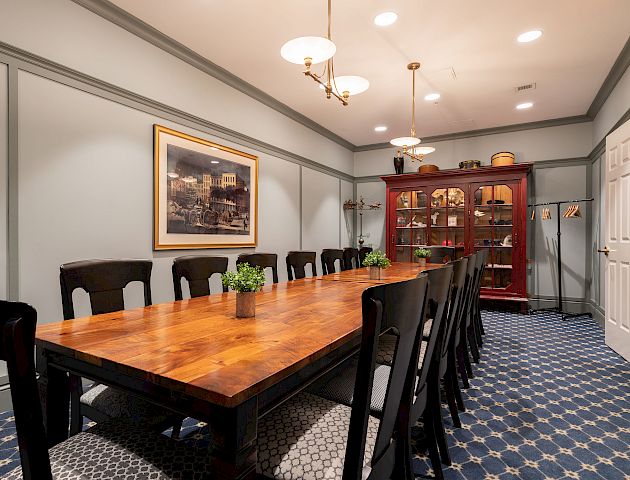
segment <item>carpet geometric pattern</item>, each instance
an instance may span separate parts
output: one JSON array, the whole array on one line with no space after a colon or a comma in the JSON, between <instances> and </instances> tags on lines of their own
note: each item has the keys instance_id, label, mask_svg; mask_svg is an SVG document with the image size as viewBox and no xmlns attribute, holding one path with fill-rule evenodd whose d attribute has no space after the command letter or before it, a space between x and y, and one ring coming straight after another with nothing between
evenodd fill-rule
<instances>
[{"instance_id":1,"label":"carpet geometric pattern","mask_svg":"<svg viewBox=\"0 0 630 480\"><path fill-rule=\"evenodd\" d=\"M467 411L460 414L463 428L454 428L446 411L444 417L453 465L443 469L446 480L540 480L545 479L630 480L630 364L604 345L604 331L591 318L584 317L563 322L558 314L542 313L528 315L491 311L484 311L483 318L486 333L479 364L473 364L475 378L471 379L471 388L463 391ZM0 413L0 478L19 463L12 412ZM203 445L205 438L203 425L187 418L182 431L182 441ZM414 471L421 479L432 475L430 464L422 452L415 452Z\"/></svg>"}]
</instances>

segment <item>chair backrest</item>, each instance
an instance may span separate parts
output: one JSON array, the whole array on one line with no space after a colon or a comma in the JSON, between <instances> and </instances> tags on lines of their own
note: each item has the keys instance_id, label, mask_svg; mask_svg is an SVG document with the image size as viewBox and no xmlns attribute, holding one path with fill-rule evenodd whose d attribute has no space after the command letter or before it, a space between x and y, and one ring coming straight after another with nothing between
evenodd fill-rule
<instances>
[{"instance_id":1,"label":"chair backrest","mask_svg":"<svg viewBox=\"0 0 630 480\"><path fill-rule=\"evenodd\" d=\"M273 253L253 253L251 254L240 254L236 260L236 264L247 263L252 266L258 266L264 269L267 268L272 268L273 283L278 283L277 254Z\"/></svg>"},{"instance_id":2,"label":"chair backrest","mask_svg":"<svg viewBox=\"0 0 630 480\"><path fill-rule=\"evenodd\" d=\"M17 302L0 301L0 359L6 361L8 374L23 475L24 480L38 479L52 480L51 470L38 387L36 377L33 352L37 317L36 311L29 305Z\"/></svg>"},{"instance_id":3,"label":"chair backrest","mask_svg":"<svg viewBox=\"0 0 630 480\"><path fill-rule=\"evenodd\" d=\"M214 274L220 274L226 272L228 267L228 258L217 256L184 256L173 259L172 272L175 300L182 300L183 298L181 281L183 277L188 281L191 298L210 295L209 279ZM227 287L223 285L223 291L227 292Z\"/></svg>"},{"instance_id":4,"label":"chair backrest","mask_svg":"<svg viewBox=\"0 0 630 480\"><path fill-rule=\"evenodd\" d=\"M421 405L424 396L420 394L420 390L426 387L430 372L440 360L442 344L445 333L453 272L453 264L448 264L440 268L422 272L418 275L427 275L428 281L426 316L432 319L432 325L424 356L421 370L418 374L417 389L416 393L418 397L412 409L412 421L415 421L422 413L425 405Z\"/></svg>"},{"instance_id":5,"label":"chair backrest","mask_svg":"<svg viewBox=\"0 0 630 480\"><path fill-rule=\"evenodd\" d=\"M359 261L361 267L363 264L363 262L367 254L373 251L372 247L363 247L359 248Z\"/></svg>"},{"instance_id":6,"label":"chair backrest","mask_svg":"<svg viewBox=\"0 0 630 480\"><path fill-rule=\"evenodd\" d=\"M89 295L93 315L125 310L123 290L129 283L136 281L143 282L145 307L152 304L150 283L152 264L151 260L120 260L90 260L68 263L60 266L60 280L62 303L64 319L70 319L75 318L72 296L74 290L80 288L86 291Z\"/></svg>"},{"instance_id":7,"label":"chair backrest","mask_svg":"<svg viewBox=\"0 0 630 480\"><path fill-rule=\"evenodd\" d=\"M359 260L359 253L358 249L351 247L347 247L343 249L343 257L344 265L346 270L358 268L360 267Z\"/></svg>"},{"instance_id":8,"label":"chair backrest","mask_svg":"<svg viewBox=\"0 0 630 480\"><path fill-rule=\"evenodd\" d=\"M476 292L477 271L476 267L480 253L480 252L470 255L467 267L463 308L462 317L460 321L459 328L462 335L466 335L466 328L470 325L472 305L473 305Z\"/></svg>"},{"instance_id":9,"label":"chair backrest","mask_svg":"<svg viewBox=\"0 0 630 480\"><path fill-rule=\"evenodd\" d=\"M478 251L477 256L478 256L477 261L477 267L479 271L478 275L477 289L479 293L481 288L481 287L489 253L489 249L485 249Z\"/></svg>"},{"instance_id":10,"label":"chair backrest","mask_svg":"<svg viewBox=\"0 0 630 480\"><path fill-rule=\"evenodd\" d=\"M431 250L431 257L428 259L429 263L443 263L445 264L455 259L455 248L446 246L428 246L427 249Z\"/></svg>"},{"instance_id":11,"label":"chair backrest","mask_svg":"<svg viewBox=\"0 0 630 480\"><path fill-rule=\"evenodd\" d=\"M339 249L323 249L320 257L322 266L322 271L324 275L328 274L335 273L335 263L338 259L341 272L346 269L345 268L343 257L343 250Z\"/></svg>"},{"instance_id":12,"label":"chair backrest","mask_svg":"<svg viewBox=\"0 0 630 480\"><path fill-rule=\"evenodd\" d=\"M383 411L374 448L369 479L379 479L388 478L392 475L395 462L394 430L401 415L409 411L415 382L426 300L427 278L423 277L397 283L377 286L366 289L362 295L363 322L357 372L354 389L353 402L344 465L343 480L362 478L365 445L373 384L376 355L379 337L382 331L387 331L397 335L397 342L390 371L388 384L384 402Z\"/></svg>"},{"instance_id":13,"label":"chair backrest","mask_svg":"<svg viewBox=\"0 0 630 480\"><path fill-rule=\"evenodd\" d=\"M295 279L302 279L306 277L305 266L311 263L312 272L312 276L317 276L316 262L316 252L304 251L290 251L287 255L286 260L288 280L291 281Z\"/></svg>"},{"instance_id":14,"label":"chair backrest","mask_svg":"<svg viewBox=\"0 0 630 480\"><path fill-rule=\"evenodd\" d=\"M456 326L458 323L461 315L463 315L463 303L467 269L469 258L465 257L450 263L453 265L453 279L451 285L451 291L448 309L447 323L442 341L438 367L439 367L439 377L443 378L446 372L448 365L448 356L449 348L454 348L455 334L457 330Z\"/></svg>"}]
</instances>

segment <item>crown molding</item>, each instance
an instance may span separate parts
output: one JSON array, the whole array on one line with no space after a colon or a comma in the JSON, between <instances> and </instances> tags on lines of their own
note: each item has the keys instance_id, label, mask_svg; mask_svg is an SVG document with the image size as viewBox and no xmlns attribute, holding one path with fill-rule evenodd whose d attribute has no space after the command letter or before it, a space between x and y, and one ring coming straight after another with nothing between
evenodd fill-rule
<instances>
[{"instance_id":1,"label":"crown molding","mask_svg":"<svg viewBox=\"0 0 630 480\"><path fill-rule=\"evenodd\" d=\"M309 158L304 157L279 147L222 126L162 103L77 71L52 61L0 41L0 60L8 64L11 71L15 70L15 81L17 85L17 70L23 70L57 82L115 102L178 124L183 125L252 149L325 173L350 182L354 181L354 177L348 173L329 167ZM9 100L17 102L17 96L9 94Z\"/></svg>"},{"instance_id":2,"label":"crown molding","mask_svg":"<svg viewBox=\"0 0 630 480\"><path fill-rule=\"evenodd\" d=\"M343 147L354 152L358 152L390 148L388 143L373 144L357 146L283 103L220 66L214 63L107 0L71 0L75 3L83 7L198 69L316 132ZM630 64L630 37L612 67L585 115L568 117L461 132L424 138L424 142L436 142L513 132L592 121L627 69Z\"/></svg>"},{"instance_id":3,"label":"crown molding","mask_svg":"<svg viewBox=\"0 0 630 480\"><path fill-rule=\"evenodd\" d=\"M161 49L252 98L316 132L350 151L354 150L355 146L348 141L254 86L233 74L224 68L214 63L117 6L107 0L71 0L75 3Z\"/></svg>"},{"instance_id":4,"label":"crown molding","mask_svg":"<svg viewBox=\"0 0 630 480\"><path fill-rule=\"evenodd\" d=\"M592 119L594 119L630 65L630 37L629 37L608 74L596 95L588 110L586 115Z\"/></svg>"},{"instance_id":5,"label":"crown molding","mask_svg":"<svg viewBox=\"0 0 630 480\"><path fill-rule=\"evenodd\" d=\"M425 137L422 138L423 143L430 143L448 141L474 137L491 135L529 130L543 128L589 122L593 120L584 114L578 116L566 117L519 124L508 125L448 134ZM355 152L359 152L389 148L397 148L388 143L375 144L359 146L354 149Z\"/></svg>"}]
</instances>

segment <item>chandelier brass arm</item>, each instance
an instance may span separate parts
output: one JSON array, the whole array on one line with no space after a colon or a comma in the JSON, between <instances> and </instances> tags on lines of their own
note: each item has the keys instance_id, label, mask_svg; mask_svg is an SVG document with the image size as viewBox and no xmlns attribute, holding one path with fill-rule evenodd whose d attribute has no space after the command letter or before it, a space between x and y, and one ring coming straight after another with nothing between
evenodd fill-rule
<instances>
[{"instance_id":1,"label":"chandelier brass arm","mask_svg":"<svg viewBox=\"0 0 630 480\"><path fill-rule=\"evenodd\" d=\"M369 82L361 76L345 76L335 77L334 56L337 48L332 41L331 36L332 10L332 0L327 0L328 9L327 26L327 37L300 37L289 41L281 48L281 54L288 62L305 65L304 75L313 79L325 92L328 99L335 97L346 107L349 103L349 97L363 92L369 88ZM312 65L325 62L324 69L320 76L312 71Z\"/></svg>"}]
</instances>

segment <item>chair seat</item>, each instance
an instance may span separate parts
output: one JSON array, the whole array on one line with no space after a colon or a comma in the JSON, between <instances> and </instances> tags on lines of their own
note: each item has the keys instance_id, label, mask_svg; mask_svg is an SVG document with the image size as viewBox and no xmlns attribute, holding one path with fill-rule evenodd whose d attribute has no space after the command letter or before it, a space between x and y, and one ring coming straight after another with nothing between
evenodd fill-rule
<instances>
[{"instance_id":1,"label":"chair seat","mask_svg":"<svg viewBox=\"0 0 630 480\"><path fill-rule=\"evenodd\" d=\"M203 480L211 478L210 471L210 450L193 448L173 441L163 435L132 426L122 421L103 423L69 438L49 450L53 480L111 480L116 479L141 480ZM22 479L22 470L20 466L2 477L6 480L15 480Z\"/></svg>"},{"instance_id":2,"label":"chair seat","mask_svg":"<svg viewBox=\"0 0 630 480\"><path fill-rule=\"evenodd\" d=\"M348 406L352 406L358 361L357 357L355 356L332 371L308 389L309 392L335 402ZM375 368L371 404L371 414L377 417L381 417L391 370L389 366L376 364Z\"/></svg>"},{"instance_id":3,"label":"chair seat","mask_svg":"<svg viewBox=\"0 0 630 480\"><path fill-rule=\"evenodd\" d=\"M257 472L268 478L280 480L313 480L320 479L333 480L342 478L351 411L348 407L303 391L258 421L258 455ZM365 448L364 467L369 465L377 436L379 420L370 415Z\"/></svg>"},{"instance_id":4,"label":"chair seat","mask_svg":"<svg viewBox=\"0 0 630 480\"><path fill-rule=\"evenodd\" d=\"M396 344L397 337L395 335L385 334L380 336L376 359L376 363L384 365L391 365ZM422 340L421 345L419 359L418 369L422 368L424 358L428 342Z\"/></svg>"},{"instance_id":5,"label":"chair seat","mask_svg":"<svg viewBox=\"0 0 630 480\"><path fill-rule=\"evenodd\" d=\"M127 418L139 423L149 426L155 426L163 423L174 414L136 396L120 390L99 383L95 384L81 396L80 402L96 410L108 419L123 418Z\"/></svg>"}]
</instances>

